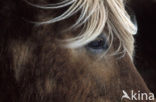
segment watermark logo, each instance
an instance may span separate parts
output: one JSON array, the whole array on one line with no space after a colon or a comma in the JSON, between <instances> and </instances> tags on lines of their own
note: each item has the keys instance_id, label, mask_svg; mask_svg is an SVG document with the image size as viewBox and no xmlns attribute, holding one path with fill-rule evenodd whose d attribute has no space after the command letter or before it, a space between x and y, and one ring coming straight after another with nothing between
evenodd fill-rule
<instances>
[{"instance_id":1,"label":"watermark logo","mask_svg":"<svg viewBox=\"0 0 156 102\"><path fill-rule=\"evenodd\" d=\"M122 95L121 100L125 99L130 100L140 100L138 101L148 100L149 101L154 100L154 94L152 93L141 93L140 91L136 92L133 91L135 90L131 90L130 94L128 94L125 90L121 91L123 92L123 97Z\"/></svg>"}]
</instances>

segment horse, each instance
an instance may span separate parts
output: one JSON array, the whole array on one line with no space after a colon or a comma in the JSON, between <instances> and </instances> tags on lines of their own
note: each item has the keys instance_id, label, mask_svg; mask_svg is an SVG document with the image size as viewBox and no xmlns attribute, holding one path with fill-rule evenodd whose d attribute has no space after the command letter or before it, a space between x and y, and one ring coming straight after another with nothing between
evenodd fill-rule
<instances>
[{"instance_id":1,"label":"horse","mask_svg":"<svg viewBox=\"0 0 156 102\"><path fill-rule=\"evenodd\" d=\"M0 101L3 102L134 102L138 101L145 102L155 102L154 96L142 97L144 93L151 94L151 92L148 88L143 79L135 67L133 59L134 53L134 40L133 35L137 33L137 26L133 22L126 8L127 1L123 0L13 0L6 0L4 1L0 1L0 22L1 31L0 36L0 79L1 83L0 86ZM135 93L135 97L131 97L131 92Z\"/></svg>"}]
</instances>

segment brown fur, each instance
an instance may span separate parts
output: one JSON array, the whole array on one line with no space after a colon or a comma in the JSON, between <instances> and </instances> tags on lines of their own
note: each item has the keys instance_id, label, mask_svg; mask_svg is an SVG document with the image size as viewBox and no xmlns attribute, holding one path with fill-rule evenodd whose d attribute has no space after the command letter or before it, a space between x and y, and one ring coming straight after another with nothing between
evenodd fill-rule
<instances>
[{"instance_id":1,"label":"brown fur","mask_svg":"<svg viewBox=\"0 0 156 102\"><path fill-rule=\"evenodd\" d=\"M49 16L51 12L41 11L43 10L38 11L34 8L29 7L25 2L17 0L14 1L6 0L0 5L1 9L1 15L5 15L6 17L1 17L3 25L0 25L4 30L0 35L0 47L1 45L0 53L0 71L1 69L0 78L1 83L4 83L0 87L0 101L3 102L121 102L122 90L140 90L143 92L149 92L149 91L141 77L137 71L127 53L123 58L119 59L115 56L111 57L107 57L101 60L96 60L97 56L91 55L83 48L79 50L67 49L61 48L56 40L59 36L60 37L64 38L64 36L58 34L64 29L61 29L61 24L45 25L38 27L34 27L29 23L20 18L24 17L31 19L42 20ZM9 6L5 5L16 5L11 10ZM8 10L7 14L11 15L7 16L5 10ZM113 44L114 48L119 44ZM35 16L31 17L34 12ZM62 26L66 26L63 22ZM69 32L67 33L73 34L73 32ZM2 90L5 90L4 95ZM16 13L12 12L16 11ZM17 6L22 5L24 6Z\"/></svg>"}]
</instances>

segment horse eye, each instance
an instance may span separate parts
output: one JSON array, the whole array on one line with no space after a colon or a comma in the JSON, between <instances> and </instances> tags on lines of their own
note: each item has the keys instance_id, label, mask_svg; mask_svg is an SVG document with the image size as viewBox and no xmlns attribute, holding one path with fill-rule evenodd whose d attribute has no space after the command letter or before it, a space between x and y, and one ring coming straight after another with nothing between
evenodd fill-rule
<instances>
[{"instance_id":1,"label":"horse eye","mask_svg":"<svg viewBox=\"0 0 156 102\"><path fill-rule=\"evenodd\" d=\"M86 48L91 52L96 53L100 53L108 49L108 45L105 38L103 37L98 37L98 38L88 44L87 44Z\"/></svg>"}]
</instances>

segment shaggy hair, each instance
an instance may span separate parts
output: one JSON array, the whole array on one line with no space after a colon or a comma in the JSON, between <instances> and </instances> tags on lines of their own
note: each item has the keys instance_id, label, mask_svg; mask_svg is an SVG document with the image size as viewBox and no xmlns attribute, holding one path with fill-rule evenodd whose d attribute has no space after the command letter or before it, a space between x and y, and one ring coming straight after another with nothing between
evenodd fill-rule
<instances>
[{"instance_id":1,"label":"shaggy hair","mask_svg":"<svg viewBox=\"0 0 156 102\"><path fill-rule=\"evenodd\" d=\"M80 32L82 33L77 35L80 35L69 39L63 40L63 43L66 43L65 47L72 48L76 48L81 47L96 39L102 32L106 32L102 30L107 26L108 31L107 34L107 39L109 43L109 47L105 54L108 52L112 45L114 36L118 38L119 40L119 44L118 48L114 51L113 55L116 55L122 53L128 52L129 55L132 59L133 52L134 46L133 48L134 41L133 37L130 35L136 34L137 30L137 26L131 21L130 17L126 11L125 12L124 1L122 0L63 0L62 2L54 4L40 5L38 5L31 3L27 1L26 2L35 7L43 9L58 9L63 8L68 6L69 7L64 13L59 16L46 21L40 22L36 22L34 23L38 25L49 24L61 21L66 19L72 16L76 13L80 11L81 12L78 19L77 20L70 28L70 29L74 29L83 26L83 31Z\"/></svg>"}]
</instances>

